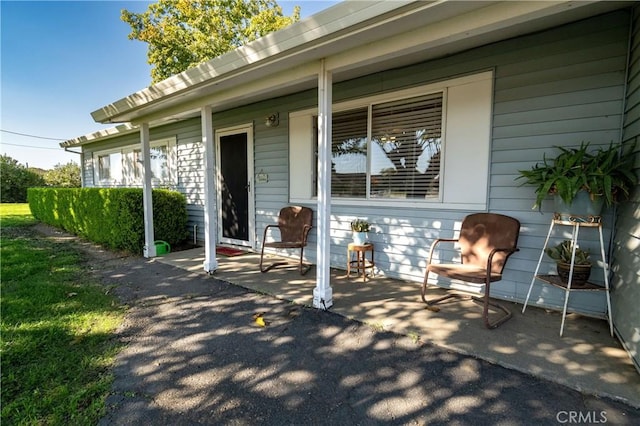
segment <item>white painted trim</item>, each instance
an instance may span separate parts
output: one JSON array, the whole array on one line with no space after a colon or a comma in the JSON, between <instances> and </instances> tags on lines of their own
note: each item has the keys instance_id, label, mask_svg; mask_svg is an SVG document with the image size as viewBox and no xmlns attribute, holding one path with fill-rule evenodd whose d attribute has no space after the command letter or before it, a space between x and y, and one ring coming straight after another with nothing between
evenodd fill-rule
<instances>
[{"instance_id":1,"label":"white painted trim","mask_svg":"<svg viewBox=\"0 0 640 426\"><path fill-rule=\"evenodd\" d=\"M216 256L217 215L216 210L216 177L217 173L213 127L212 110L210 106L201 107L201 121L202 141L204 149L203 155L204 163L204 216L205 252L205 259L203 265L205 272L212 274L218 267Z\"/></svg>"},{"instance_id":2,"label":"white painted trim","mask_svg":"<svg viewBox=\"0 0 640 426\"><path fill-rule=\"evenodd\" d=\"M152 190L150 163L150 147L149 124L144 122L140 127L140 132L141 148L143 159L143 200L144 216L145 238L145 245L143 249L144 257L151 258L156 256L156 250L154 240L153 207Z\"/></svg>"},{"instance_id":3,"label":"white painted trim","mask_svg":"<svg viewBox=\"0 0 640 426\"><path fill-rule=\"evenodd\" d=\"M255 201L254 166L254 146L253 123L249 123L215 130L216 160L216 164L221 165L220 150L220 138L224 136L245 133L247 141L247 181L249 186L248 201L248 241L238 240L223 237L222 220L222 208L218 209L218 241L226 243L255 248L256 239L255 224ZM216 197L220 205L222 199L221 190L221 175L218 167L216 176L217 190Z\"/></svg>"},{"instance_id":4,"label":"white painted trim","mask_svg":"<svg viewBox=\"0 0 640 426\"><path fill-rule=\"evenodd\" d=\"M330 282L331 208L331 144L332 122L332 73L325 68L323 60L318 76L318 189L317 212L317 261L316 286L313 293L313 306L320 309L329 309L333 304L332 290Z\"/></svg>"},{"instance_id":5,"label":"white painted trim","mask_svg":"<svg viewBox=\"0 0 640 426\"><path fill-rule=\"evenodd\" d=\"M311 114L308 109L304 114L296 113L290 113L289 118L289 200L302 199L308 202L312 197L312 190L311 183L313 179L313 171L317 166L314 155L313 144L308 142L313 139L313 117L316 113L315 108Z\"/></svg>"},{"instance_id":6,"label":"white painted trim","mask_svg":"<svg viewBox=\"0 0 640 426\"><path fill-rule=\"evenodd\" d=\"M129 173L128 167L133 160L132 158L133 152L137 149L141 149L139 144L133 144L121 147L88 152L92 156L91 159L93 170L94 185L102 187L120 186L125 185L142 187L143 183L142 172L140 178L136 179L134 174ZM168 156L169 180L163 181L152 178L152 184L154 187L161 186L173 186L177 185L177 139L175 136L156 140L149 141L149 147L167 146ZM99 157L112 154L120 154L120 159L119 176L108 180L100 179L99 172ZM141 127L137 130L141 132Z\"/></svg>"},{"instance_id":7,"label":"white painted trim","mask_svg":"<svg viewBox=\"0 0 640 426\"><path fill-rule=\"evenodd\" d=\"M168 156L167 161L167 165L169 169L169 179L163 181L152 177L152 183L155 187L160 186L176 186L178 181L177 176L177 140L176 136L150 141L150 148L163 146L167 146L167 150ZM142 178L136 179L134 174L129 173L128 166L134 162L133 153L137 149L134 145L122 147L122 182L129 186L142 185Z\"/></svg>"},{"instance_id":8,"label":"white painted trim","mask_svg":"<svg viewBox=\"0 0 640 426\"><path fill-rule=\"evenodd\" d=\"M105 150L95 151L91 153L92 157L93 173L94 185L98 187L106 187L119 186L123 183L122 162L122 152L120 148L114 148ZM112 154L120 154L121 157L120 160L119 176L117 178L111 177L108 179L104 179L100 176L99 169L99 161L100 157L107 156ZM110 175L113 169L114 170L110 163Z\"/></svg>"}]
</instances>

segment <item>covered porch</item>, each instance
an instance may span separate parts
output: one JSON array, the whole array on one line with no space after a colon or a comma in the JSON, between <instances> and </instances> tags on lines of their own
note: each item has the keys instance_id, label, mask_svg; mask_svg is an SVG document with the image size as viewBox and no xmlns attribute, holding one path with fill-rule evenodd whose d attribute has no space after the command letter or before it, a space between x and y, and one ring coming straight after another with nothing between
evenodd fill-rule
<instances>
[{"instance_id":1,"label":"covered porch","mask_svg":"<svg viewBox=\"0 0 640 426\"><path fill-rule=\"evenodd\" d=\"M503 302L513 311L513 318L494 330L487 330L482 323L480 306L470 301L455 300L443 305L439 314L426 310L420 298L420 284L377 276L365 281L353 274L348 279L345 271L331 268L330 279L335 302L329 311L369 325L375 329L409 336L416 341L432 344L562 384L586 393L615 398L640 409L640 376L619 341L610 335L607 320L595 319L573 314L568 315L563 337L559 336L561 313L529 306L523 316L521 304ZM316 285L316 271L313 267L305 276L301 276L294 262L289 266L277 267L266 273L261 273L259 267L259 253L248 253L233 257L217 256L218 268L211 277L301 305L313 306L313 290ZM202 268L205 257L204 247L172 253L153 259L198 274L205 274ZM438 296L445 291L431 286L429 296Z\"/></svg>"}]
</instances>

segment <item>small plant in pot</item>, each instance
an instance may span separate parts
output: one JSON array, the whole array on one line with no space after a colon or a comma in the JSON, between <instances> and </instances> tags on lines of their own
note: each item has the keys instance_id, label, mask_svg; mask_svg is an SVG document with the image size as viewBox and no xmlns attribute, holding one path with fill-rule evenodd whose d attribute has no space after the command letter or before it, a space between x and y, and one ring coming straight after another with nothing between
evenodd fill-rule
<instances>
[{"instance_id":1,"label":"small plant in pot","mask_svg":"<svg viewBox=\"0 0 640 426\"><path fill-rule=\"evenodd\" d=\"M353 242L360 245L365 244L366 240L366 234L370 231L371 227L370 223L366 220L357 218L351 222L351 229L353 232Z\"/></svg>"},{"instance_id":2,"label":"small plant in pot","mask_svg":"<svg viewBox=\"0 0 640 426\"><path fill-rule=\"evenodd\" d=\"M637 182L637 177L634 170L635 165L634 146L629 146L625 152L621 152L621 145L611 143L608 148L600 148L594 151L589 149L589 143L582 142L579 148L572 148L556 147L561 151L555 158L549 159L544 154L542 162L535 165L529 170L519 170L520 175L516 179L524 179L523 185L527 184L535 186L536 199L533 208L541 209L542 203L548 195L553 195L556 200L556 212L580 215L599 215L603 204L609 206L628 197ZM584 207L574 205L578 200L585 203Z\"/></svg>"},{"instance_id":3,"label":"small plant in pot","mask_svg":"<svg viewBox=\"0 0 640 426\"><path fill-rule=\"evenodd\" d=\"M568 283L571 264L572 252L572 244L570 240L564 240L555 247L547 248L545 251L550 258L556 261L558 275L563 283ZM590 274L592 265L589 259L589 252L576 247L573 276L572 283L572 287L578 286L582 286L588 281Z\"/></svg>"}]
</instances>

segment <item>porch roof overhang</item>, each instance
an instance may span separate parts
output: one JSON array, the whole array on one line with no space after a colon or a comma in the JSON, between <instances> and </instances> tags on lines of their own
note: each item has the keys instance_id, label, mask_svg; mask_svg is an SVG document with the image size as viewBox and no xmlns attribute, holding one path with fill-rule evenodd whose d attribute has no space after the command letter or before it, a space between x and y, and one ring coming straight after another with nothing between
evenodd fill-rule
<instances>
[{"instance_id":1,"label":"porch roof overhang","mask_svg":"<svg viewBox=\"0 0 640 426\"><path fill-rule=\"evenodd\" d=\"M93 112L92 117L99 123L127 123L126 125L100 131L63 142L62 147L78 146L134 131L137 125L144 122L154 125L198 115L202 106L211 106L214 111L235 107L316 87L320 60L324 59L326 68L332 72L334 83L381 71L448 55L490 43L545 29L628 6L634 2L584 1L543 1L521 2L486 1L387 1L343 2L292 25L114 102Z\"/></svg>"}]
</instances>

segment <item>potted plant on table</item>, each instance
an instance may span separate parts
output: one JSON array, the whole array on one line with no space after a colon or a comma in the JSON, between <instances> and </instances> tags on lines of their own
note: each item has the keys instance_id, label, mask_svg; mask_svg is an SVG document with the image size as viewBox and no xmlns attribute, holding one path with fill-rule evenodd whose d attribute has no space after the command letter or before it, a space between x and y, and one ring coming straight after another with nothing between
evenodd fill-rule
<instances>
[{"instance_id":1,"label":"potted plant on table","mask_svg":"<svg viewBox=\"0 0 640 426\"><path fill-rule=\"evenodd\" d=\"M536 199L533 208L540 209L543 201L548 195L554 195L556 204L556 213L574 215L599 216L604 203L608 206L629 196L630 192L637 182L637 177L634 171L634 163L633 146L626 152L620 153L621 145L612 143L608 148L600 148L592 152L589 149L589 143L582 142L579 148L568 148L558 147L560 154L554 158L550 159L544 156L542 162L535 165L529 170L519 170L520 175L517 179L524 179L523 185L527 184L535 186Z\"/></svg>"},{"instance_id":2,"label":"potted plant on table","mask_svg":"<svg viewBox=\"0 0 640 426\"><path fill-rule=\"evenodd\" d=\"M571 265L572 251L572 244L570 240L565 240L554 247L548 248L544 251L549 257L556 261L557 271L558 275L563 283L568 284ZM572 286L582 286L588 281L590 274L592 265L589 259L590 253L576 246L575 251L574 267L572 281Z\"/></svg>"},{"instance_id":3,"label":"potted plant on table","mask_svg":"<svg viewBox=\"0 0 640 426\"><path fill-rule=\"evenodd\" d=\"M351 222L351 226L353 241L356 244L361 245L365 244L366 240L366 234L370 231L371 227L370 223L366 220L357 218Z\"/></svg>"}]
</instances>

